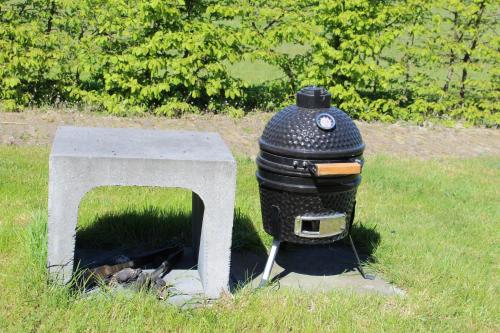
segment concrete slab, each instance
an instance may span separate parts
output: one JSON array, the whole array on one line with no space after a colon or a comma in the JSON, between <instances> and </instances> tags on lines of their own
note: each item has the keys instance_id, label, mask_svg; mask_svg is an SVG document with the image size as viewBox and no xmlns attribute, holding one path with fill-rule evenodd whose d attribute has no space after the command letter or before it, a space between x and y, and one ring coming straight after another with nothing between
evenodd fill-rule
<instances>
[{"instance_id":1,"label":"concrete slab","mask_svg":"<svg viewBox=\"0 0 500 333\"><path fill-rule=\"evenodd\" d=\"M93 188L103 186L148 186L185 188L193 191L193 242L194 252L198 259L197 268L205 295L210 298L216 298L223 292L228 291L230 258L236 179L236 163L227 147L217 133L201 132L172 132L135 129L60 127L56 133L49 161L49 185L48 268L53 280L63 283L70 281L74 266L74 247L79 203L85 194Z\"/></svg>"},{"instance_id":2,"label":"concrete slab","mask_svg":"<svg viewBox=\"0 0 500 333\"><path fill-rule=\"evenodd\" d=\"M378 276L373 280L364 280L356 269L355 259L350 247L336 243L328 246L311 246L289 245L281 249L271 275L273 281L269 288L276 286L310 292L326 292L334 290L348 290L361 293L376 293L388 296L404 296L405 292ZM171 272L163 278L171 286L168 290L169 298L164 301L170 304L184 308L198 307L210 304L210 300L205 297L202 283L196 269L196 259L192 248L186 247L182 258ZM265 252L257 253L249 251L233 251L232 255L231 276L231 292L238 292L239 288L246 287L257 288L267 259ZM118 249L103 251L95 249L78 249L77 258L84 264L95 262L103 262L119 255L133 256L134 252L126 249ZM361 256L365 260L366 256Z\"/></svg>"},{"instance_id":3,"label":"concrete slab","mask_svg":"<svg viewBox=\"0 0 500 333\"><path fill-rule=\"evenodd\" d=\"M357 292L374 292L386 295L405 295L404 291L394 286L375 274L375 280L364 279L357 270L355 258L350 247L337 243L321 246L299 245L292 245L282 246L277 256L271 275L272 282L282 287L312 292L325 292L337 289L347 289ZM239 252L233 251L231 274L233 289L249 284L253 287L258 287L267 258L265 253ZM366 260L366 256L362 256L362 260Z\"/></svg>"}]
</instances>

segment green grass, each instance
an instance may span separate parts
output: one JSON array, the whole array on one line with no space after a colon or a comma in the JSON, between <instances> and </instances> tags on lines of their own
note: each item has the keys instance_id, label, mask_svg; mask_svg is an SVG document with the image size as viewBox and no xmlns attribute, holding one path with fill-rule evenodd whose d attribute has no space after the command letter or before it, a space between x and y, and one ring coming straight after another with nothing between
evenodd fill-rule
<instances>
[{"instance_id":1,"label":"green grass","mask_svg":"<svg viewBox=\"0 0 500 333\"><path fill-rule=\"evenodd\" d=\"M252 61L249 60L245 61L241 61L234 64L228 64L228 70L232 77L243 80L245 82L250 84L255 85L263 84L267 82L283 78L286 75L276 66L272 65L260 60Z\"/></svg>"},{"instance_id":2,"label":"green grass","mask_svg":"<svg viewBox=\"0 0 500 333\"><path fill-rule=\"evenodd\" d=\"M284 72L277 66L268 63L262 60L244 60L233 64L228 64L229 73L235 78L240 79L245 82L252 85L259 85L268 82L285 78L286 76ZM308 50L309 46L290 43L284 43L275 49L276 51L293 56L305 54Z\"/></svg>"},{"instance_id":3,"label":"green grass","mask_svg":"<svg viewBox=\"0 0 500 333\"><path fill-rule=\"evenodd\" d=\"M368 229L377 234L380 241L373 254L375 261L367 267L407 291L406 298L356 294L342 291L314 295L295 291L266 289L258 291L240 290L233 298L225 297L210 308L183 310L165 305L148 294L129 295L110 293L89 297L47 284L45 272L47 207L47 149L0 147L0 331L24 332L31 331L94 331L98 332L187 331L330 332L334 331L349 332L445 332L499 332L498 225L500 218L500 158L431 161L405 160L381 156L368 158L358 199L358 214L355 223L364 225L355 235L361 243L363 238L359 231ZM140 242L151 236L155 242L167 232L178 231L166 227L168 220L186 234L188 229L182 226L190 215L190 193L186 191L142 188L101 188L88 193L81 205L78 240L90 246L117 246L132 240ZM235 247L256 247L260 241L268 247L271 239L262 231L254 163L246 159L239 159ZM145 228L133 228L137 219L144 222ZM109 235L114 230L119 236Z\"/></svg>"}]
</instances>

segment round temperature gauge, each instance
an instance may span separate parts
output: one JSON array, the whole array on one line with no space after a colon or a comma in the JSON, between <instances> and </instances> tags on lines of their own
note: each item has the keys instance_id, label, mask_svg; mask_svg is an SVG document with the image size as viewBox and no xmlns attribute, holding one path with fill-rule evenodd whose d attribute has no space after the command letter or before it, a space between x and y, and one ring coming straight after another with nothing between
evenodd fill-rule
<instances>
[{"instance_id":1,"label":"round temperature gauge","mask_svg":"<svg viewBox=\"0 0 500 333\"><path fill-rule=\"evenodd\" d=\"M327 113L321 113L317 115L316 119L316 123L319 128L323 130L331 130L335 128L336 124L336 122L333 116Z\"/></svg>"}]
</instances>

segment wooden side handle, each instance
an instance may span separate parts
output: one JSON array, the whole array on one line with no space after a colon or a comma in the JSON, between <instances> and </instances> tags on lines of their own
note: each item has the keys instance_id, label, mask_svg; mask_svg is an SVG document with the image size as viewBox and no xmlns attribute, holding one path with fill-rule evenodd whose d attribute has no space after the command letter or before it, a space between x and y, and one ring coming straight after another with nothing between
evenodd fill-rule
<instances>
[{"instance_id":1,"label":"wooden side handle","mask_svg":"<svg viewBox=\"0 0 500 333\"><path fill-rule=\"evenodd\" d=\"M342 175L352 175L361 173L361 164L356 162L350 163L335 163L315 164L316 170L316 176Z\"/></svg>"}]
</instances>

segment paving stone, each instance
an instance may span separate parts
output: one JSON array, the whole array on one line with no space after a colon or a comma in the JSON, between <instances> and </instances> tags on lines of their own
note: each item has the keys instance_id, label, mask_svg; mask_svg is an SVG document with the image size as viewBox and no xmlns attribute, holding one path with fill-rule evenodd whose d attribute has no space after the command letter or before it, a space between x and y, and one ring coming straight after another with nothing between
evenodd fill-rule
<instances>
[{"instance_id":1,"label":"paving stone","mask_svg":"<svg viewBox=\"0 0 500 333\"><path fill-rule=\"evenodd\" d=\"M280 287L312 292L326 292L337 289L351 290L357 292L374 292L386 295L405 295L404 291L394 286L375 274L375 279L371 280L363 278L357 269L355 258L350 247L337 243L327 245L318 246L302 245L290 245L279 250L271 275L271 282ZM267 253L237 252L233 251L231 273L233 286L242 286L248 284L256 288L260 282L267 258ZM366 256L361 255L362 260L366 260Z\"/></svg>"}]
</instances>

